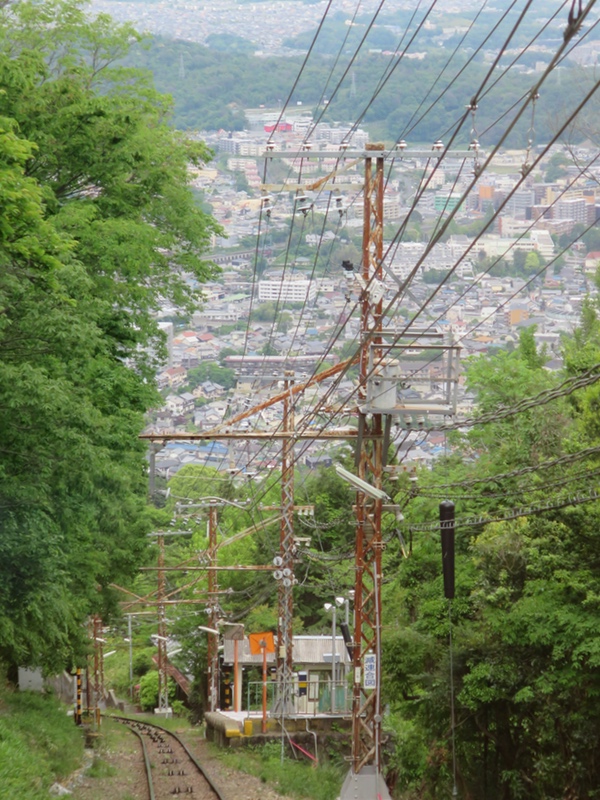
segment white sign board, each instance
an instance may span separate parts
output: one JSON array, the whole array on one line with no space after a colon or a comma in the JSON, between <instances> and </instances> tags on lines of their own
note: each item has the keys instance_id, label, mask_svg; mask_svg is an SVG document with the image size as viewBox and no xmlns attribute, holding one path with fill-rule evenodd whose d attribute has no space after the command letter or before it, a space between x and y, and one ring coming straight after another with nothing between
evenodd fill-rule
<instances>
[{"instance_id":1,"label":"white sign board","mask_svg":"<svg viewBox=\"0 0 600 800\"><path fill-rule=\"evenodd\" d=\"M368 690L376 689L377 678L376 663L376 655L373 653L367 653L364 657L364 661L363 666L364 670L363 679L363 689Z\"/></svg>"}]
</instances>

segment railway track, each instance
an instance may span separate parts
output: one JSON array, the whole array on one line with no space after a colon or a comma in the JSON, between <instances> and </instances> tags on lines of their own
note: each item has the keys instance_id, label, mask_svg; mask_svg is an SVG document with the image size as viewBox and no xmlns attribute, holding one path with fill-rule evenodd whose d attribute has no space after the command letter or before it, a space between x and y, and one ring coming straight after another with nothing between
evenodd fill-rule
<instances>
[{"instance_id":1,"label":"railway track","mask_svg":"<svg viewBox=\"0 0 600 800\"><path fill-rule=\"evenodd\" d=\"M127 726L141 741L147 780L149 800L167 800L180 795L198 800L226 800L183 741L174 733L162 727L149 722L111 715L110 718Z\"/></svg>"}]
</instances>

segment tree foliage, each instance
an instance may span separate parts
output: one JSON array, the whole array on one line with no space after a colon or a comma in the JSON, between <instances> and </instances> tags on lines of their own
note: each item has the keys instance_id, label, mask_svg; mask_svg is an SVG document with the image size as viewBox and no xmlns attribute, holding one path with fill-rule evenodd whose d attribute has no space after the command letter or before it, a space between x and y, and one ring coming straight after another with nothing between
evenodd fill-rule
<instances>
[{"instance_id":1,"label":"tree foliage","mask_svg":"<svg viewBox=\"0 0 600 800\"><path fill-rule=\"evenodd\" d=\"M168 101L155 92L146 76L114 65L138 36L129 26L116 26L106 15L89 20L78 0L6 4L0 11L0 366L0 659L57 670L81 656L85 631L81 623L90 611L108 611L115 603L108 584L128 579L139 562L149 521L145 506L144 447L137 441L145 410L156 400L150 352L157 352L160 341L152 313L166 299L179 305L191 305L196 291L191 284L212 274L202 255L215 224L197 209L187 187L187 164L208 157L202 144L186 142L167 127Z\"/></svg>"},{"instance_id":2,"label":"tree foliage","mask_svg":"<svg viewBox=\"0 0 600 800\"><path fill-rule=\"evenodd\" d=\"M415 123L413 141L435 141L440 131L453 126L464 105L464 97L471 97L481 82L481 61L475 57L469 65L464 48L454 59L455 69L442 76L447 55L434 41L420 43L428 55L420 60L399 59L394 53L394 37L387 28L376 26L370 33L371 44L363 47L353 63L353 79L341 80L347 63L342 59L332 68L332 57L337 55L343 38L348 34L347 49L354 50L350 42L366 32L363 26L349 28L340 18L326 22L316 41L314 50L296 85L295 81L302 63L302 56L271 57L255 56L236 48L223 52L195 43L155 37L149 49L134 48L128 62L151 70L159 88L172 94L175 100L174 123L181 130L243 130L249 126L243 110L263 106L275 108L293 84L292 106L298 103L332 123L356 118L356 108L365 109L364 126L373 125L387 139L394 141L414 119L422 99L422 87L439 82L440 97L428 114ZM498 120L497 109L509 107L530 88L530 75L512 70L491 90L489 107L478 109L478 119L486 133L486 141L494 142L505 128ZM578 68L565 65L559 76L550 75L537 107L541 119L553 130L556 119L556 108L563 106L565 97L581 99L590 87ZM527 137L527 123L521 120L508 141L520 148ZM320 105L323 85L336 85L339 80L340 86L325 108ZM315 36L313 30L289 41L289 45L304 47ZM389 79L373 101L373 89L384 71L390 71ZM594 115L590 114L590 123L573 134L581 142L594 123ZM490 47L501 47L501 40L495 46L493 37L487 41ZM467 125L463 131L464 143L469 142ZM486 35L495 24L488 17ZM454 47L451 39L446 41L446 48ZM518 35L528 27L519 25ZM186 73L181 75L182 60ZM372 51L383 47L383 52Z\"/></svg>"},{"instance_id":3,"label":"tree foliage","mask_svg":"<svg viewBox=\"0 0 600 800\"><path fill-rule=\"evenodd\" d=\"M420 479L424 495L439 483L455 485L446 495L456 503L458 519L475 514L500 521L457 530L457 586L452 608L455 676L457 779L460 794L501 800L597 797L600 783L593 731L598 725L600 637L595 623L600 586L597 524L598 502L502 521L517 506L542 504L568 494L585 494L593 487L594 459L561 468L547 469L502 481L461 486L462 481L530 466L598 443L597 390L594 385L570 396L472 429L453 456ZM414 534L410 559L396 560L388 553L388 565L397 563L400 570L385 589L384 694L390 698L392 711L387 724L395 732L395 765L407 797L446 797L453 783L449 701L450 684L448 603L443 599L439 538L433 534ZM536 350L533 329L525 330L514 352L472 362L466 376L483 412L493 412L559 383L564 377L545 373L543 354ZM589 300L584 304L581 327L563 343L567 373L577 374L599 360L600 340L595 304ZM436 519L438 499L417 496L406 508L410 520Z\"/></svg>"}]
</instances>

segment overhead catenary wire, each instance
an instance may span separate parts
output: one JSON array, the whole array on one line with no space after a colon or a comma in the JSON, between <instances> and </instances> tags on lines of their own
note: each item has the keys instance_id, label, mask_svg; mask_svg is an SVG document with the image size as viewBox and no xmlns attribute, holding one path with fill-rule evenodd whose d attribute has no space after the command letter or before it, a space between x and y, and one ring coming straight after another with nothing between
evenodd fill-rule
<instances>
[{"instance_id":1,"label":"overhead catenary wire","mask_svg":"<svg viewBox=\"0 0 600 800\"><path fill-rule=\"evenodd\" d=\"M453 500L457 503L464 500L478 500L503 499L537 493L541 492L545 493L548 489L552 489L556 487L561 487L570 483L579 482L584 482L595 477L600 474L600 468L589 470L582 470L569 477L563 477L558 480L541 482L537 484L532 484L508 491L496 492L482 492L478 494L469 494L461 492L456 492L453 496ZM419 489L418 496L423 498L438 499L442 500L447 498L447 493Z\"/></svg>"},{"instance_id":2,"label":"overhead catenary wire","mask_svg":"<svg viewBox=\"0 0 600 800\"><path fill-rule=\"evenodd\" d=\"M481 168L479 174L474 176L464 193L464 198L471 191L478 179L481 172L485 170L511 132L531 101L538 96L542 86L566 48L566 43L562 42L558 49L538 80L527 94L525 102L512 120L498 141L492 148ZM516 23L485 77L456 125L456 130L451 141L456 137L458 131L467 118L472 106L477 104L485 89L487 83L504 50L518 27L518 23ZM431 238L428 244L429 250L436 243L445 231L460 207L461 203L451 211L446 220L439 230L437 236ZM596 1L590 0L587 7L578 24L581 25ZM587 103L589 96L585 97L576 109L576 114ZM529 0L519 18L520 21L533 0ZM407 281L408 286L415 273L414 269ZM388 255L391 245L384 255L384 260ZM431 175L422 190L430 183ZM394 239L398 237L402 230L402 226ZM444 155L437 162L438 167ZM522 176L520 183L527 176ZM513 187L513 193L518 188ZM413 209L417 205L413 202ZM428 251L426 247L426 255Z\"/></svg>"},{"instance_id":3,"label":"overhead catenary wire","mask_svg":"<svg viewBox=\"0 0 600 800\"><path fill-rule=\"evenodd\" d=\"M493 516L482 515L455 519L455 528L477 527L540 514L572 506L576 506L593 502L600 500L600 492L593 490L586 495L567 495L555 501L512 509L504 514ZM439 530L439 520L438 522L408 523L405 529L414 532L431 532Z\"/></svg>"},{"instance_id":4,"label":"overhead catenary wire","mask_svg":"<svg viewBox=\"0 0 600 800\"><path fill-rule=\"evenodd\" d=\"M291 100L310 57L315 45L332 5L333 0L328 0L327 5L303 61L300 69L294 81L286 100L281 109L274 128L275 133L278 129L284 114Z\"/></svg>"},{"instance_id":5,"label":"overhead catenary wire","mask_svg":"<svg viewBox=\"0 0 600 800\"><path fill-rule=\"evenodd\" d=\"M537 396L534 398L526 398L524 403L520 406L520 410L527 410L532 407L549 401L563 395L557 395L553 390L549 390L547 394L542 393L541 397ZM570 393L577 388L583 388L584 385L589 385L587 381L594 382L598 379L592 371L580 381L578 385L573 388L573 382L569 378L562 390L566 393ZM531 278L529 282L533 281L536 277L548 268L552 262L545 266ZM513 409L506 409L502 412L508 415L520 412ZM471 421L473 425L480 424L481 417L476 417ZM453 427L460 427L467 426L463 422L453 424ZM444 430L452 429L449 425L445 425ZM493 420L498 419L497 414L493 414ZM482 324L485 320L484 318L478 325ZM469 333L466 333L462 338L466 337ZM578 380L583 376L576 376ZM510 297L504 302L509 302ZM560 252L556 258L560 258ZM567 248L568 246L564 248L563 253ZM581 235L585 234L584 230Z\"/></svg>"},{"instance_id":6,"label":"overhead catenary wire","mask_svg":"<svg viewBox=\"0 0 600 800\"><path fill-rule=\"evenodd\" d=\"M445 95L482 50L485 44L501 25L504 20L517 1L515 0L507 7L490 30L452 79L436 97L419 118L413 123L413 121L418 114L433 90L437 85L467 38L479 17L486 7L487 0L479 8L469 27L462 37L440 72L434 80L424 97L396 139L396 144L401 140L406 139Z\"/></svg>"},{"instance_id":7,"label":"overhead catenary wire","mask_svg":"<svg viewBox=\"0 0 600 800\"><path fill-rule=\"evenodd\" d=\"M325 103L327 91L343 52L347 42L355 23L356 18L360 9L362 0L358 0L346 32L334 61L330 70L319 100L316 107L319 108L322 104L323 107L309 128L305 137L305 142L309 141L326 111L326 105ZM331 102L327 99L327 105Z\"/></svg>"},{"instance_id":8,"label":"overhead catenary wire","mask_svg":"<svg viewBox=\"0 0 600 800\"><path fill-rule=\"evenodd\" d=\"M570 379L562 383L559 393L554 389L543 392L533 398L527 398L520 404L518 409L512 408L502 410L503 415L510 416L515 413L519 413L535 406L543 404L566 394L570 394L578 388L583 388L599 379L593 368L588 374ZM450 430L454 428L467 427L467 425L474 425L483 424L486 420L481 417L475 417L470 420L443 425L440 429L445 430ZM531 282L540 274L550 266L552 262L545 266L528 281ZM496 411L490 416L489 421L494 421L499 418ZM504 302L509 302L510 297ZM595 366L600 369L600 364ZM463 338L469 334L464 334ZM484 319L478 325L483 323ZM560 257L561 253L556 257ZM567 249L566 246L563 251Z\"/></svg>"},{"instance_id":9,"label":"overhead catenary wire","mask_svg":"<svg viewBox=\"0 0 600 800\"><path fill-rule=\"evenodd\" d=\"M487 418L477 417L466 421L458 421L454 423L446 423L441 425L436 429L442 431L456 429L473 425L484 424ZM549 392L541 398L536 397L533 405L529 404L530 398L525 399L525 402L521 405L521 410L526 410L537 405L542 404L561 395L554 395ZM550 263L545 265L529 279L525 286L531 283L552 265L569 247L565 247ZM522 287L496 309L476 325L473 330L487 320L496 314L498 310L519 294L523 287ZM575 388L581 388L584 386L597 381L600 376L596 376L596 373L591 372L589 376ZM504 409L503 414L510 417L513 413L513 409ZM473 331L470 331L457 339L458 343ZM570 383L565 390L566 394L570 393L576 389L570 389ZM489 421L493 421L498 418L497 415L489 415ZM586 230L590 230L595 223L592 223ZM586 233L585 229L578 238ZM356 387L352 394L356 394Z\"/></svg>"},{"instance_id":10,"label":"overhead catenary wire","mask_svg":"<svg viewBox=\"0 0 600 800\"><path fill-rule=\"evenodd\" d=\"M459 296L434 319L429 324L430 328L447 315L449 311L467 295L512 249L518 249L518 245L535 226L537 220L533 220L531 224L509 245L505 251L501 254L467 286ZM494 312L485 317L456 340L459 343L470 336L475 330L487 321L523 291L532 281L530 279L496 308ZM599 152L586 164L556 196L548 207L550 211L580 178L590 166L600 158ZM542 274L570 248L576 240L573 240L558 253L549 264L545 264L538 272L534 274L533 279ZM587 233L588 228L581 233L579 238ZM411 377L410 373L407 377Z\"/></svg>"},{"instance_id":11,"label":"overhead catenary wire","mask_svg":"<svg viewBox=\"0 0 600 800\"><path fill-rule=\"evenodd\" d=\"M538 83L538 87L542 83L545 76L546 75L542 76L542 77ZM547 74L548 73L550 68L547 69L545 74ZM451 213L450 218L453 216ZM528 103L524 104L527 105L527 104ZM514 125L514 120L513 123ZM555 57L556 59L556 56ZM529 98L528 99L529 101Z\"/></svg>"},{"instance_id":12,"label":"overhead catenary wire","mask_svg":"<svg viewBox=\"0 0 600 800\"><path fill-rule=\"evenodd\" d=\"M556 458L503 473L499 473L475 478L468 478L461 481L437 484L436 488L450 490L454 490L464 488L469 488L480 484L493 483L499 484L503 481L542 471L570 465L596 455L600 455L600 445L594 446L578 451L560 456Z\"/></svg>"},{"instance_id":13,"label":"overhead catenary wire","mask_svg":"<svg viewBox=\"0 0 600 800\"><path fill-rule=\"evenodd\" d=\"M396 59L390 62L391 66L387 65L370 98L365 106L351 127L348 135L348 139L358 127L381 92L401 62L404 56L423 28L429 16L437 4L437 0L433 0L411 37L406 47ZM403 41L404 33L401 41Z\"/></svg>"}]
</instances>

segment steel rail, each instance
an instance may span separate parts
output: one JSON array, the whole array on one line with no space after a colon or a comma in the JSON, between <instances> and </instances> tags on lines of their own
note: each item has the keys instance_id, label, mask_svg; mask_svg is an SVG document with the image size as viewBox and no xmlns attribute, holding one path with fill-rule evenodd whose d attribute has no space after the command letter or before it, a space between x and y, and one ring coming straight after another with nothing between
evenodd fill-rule
<instances>
[{"instance_id":1,"label":"steel rail","mask_svg":"<svg viewBox=\"0 0 600 800\"><path fill-rule=\"evenodd\" d=\"M136 735L141 743L145 767L147 783L148 784L149 800L156 800L152 776L152 768L148 754L145 739L139 731L132 727L128 726L131 731Z\"/></svg>"},{"instance_id":2,"label":"steel rail","mask_svg":"<svg viewBox=\"0 0 600 800\"><path fill-rule=\"evenodd\" d=\"M191 762L195 766L199 773L206 781L218 800L225 800L220 790L201 764L196 758L187 745L177 734L155 723L151 723L144 719L139 719L109 714L111 715L103 715L108 719L116 720L126 725L143 740L145 758L147 753L142 735L132 727L132 723L141 724L148 728L153 728L168 736L173 738L182 748ZM153 789L150 789L151 800L156 800ZM151 783L151 771L149 774L149 786ZM151 768L149 761L146 761L147 765Z\"/></svg>"}]
</instances>

